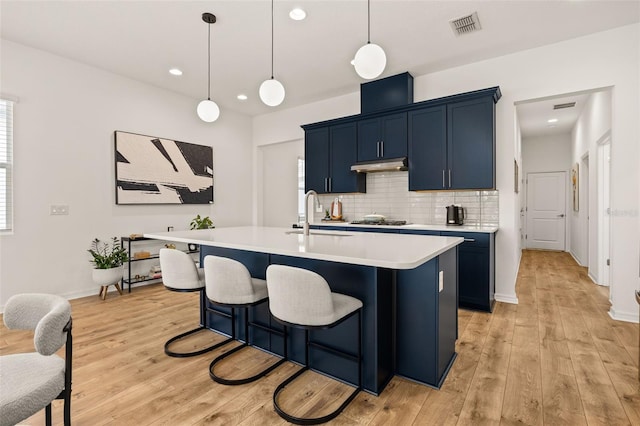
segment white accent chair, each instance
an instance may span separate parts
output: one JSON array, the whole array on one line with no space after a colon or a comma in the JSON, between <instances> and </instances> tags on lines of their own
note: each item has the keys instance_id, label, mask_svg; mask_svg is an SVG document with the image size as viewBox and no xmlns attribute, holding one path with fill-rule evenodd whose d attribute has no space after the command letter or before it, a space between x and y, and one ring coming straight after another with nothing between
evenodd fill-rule
<instances>
[{"instance_id":1,"label":"white accent chair","mask_svg":"<svg viewBox=\"0 0 640 426\"><path fill-rule=\"evenodd\" d=\"M191 357L200 355L206 353L234 340L232 339L227 339L219 343L204 348L189 352L177 352L170 349L170 346L175 342L203 330L208 330L205 326L205 320L206 310L204 290L205 288L203 269L197 268L193 259L190 255L179 250L162 248L159 252L159 256L163 283L166 288L171 291L182 292L200 292L200 325L193 329L173 337L166 342L164 346L164 350L167 355L173 357Z\"/></svg>"},{"instance_id":2,"label":"white accent chair","mask_svg":"<svg viewBox=\"0 0 640 426\"><path fill-rule=\"evenodd\" d=\"M244 343L219 356L212 361L209 367L210 377L216 382L227 385L239 385L252 382L264 376L285 362L286 358L282 358L275 363L251 377L238 379L229 379L218 376L215 372L215 366L221 361L236 352L250 345L249 326L257 327L269 332L283 335L286 342L286 334L279 331L250 321L249 314L249 307L255 306L268 301L267 284L265 280L254 278L243 264L233 259L209 255L204 258L205 281L207 297L212 304L231 308L232 338L236 339L235 308L244 308L244 333L245 339Z\"/></svg>"},{"instance_id":3,"label":"white accent chair","mask_svg":"<svg viewBox=\"0 0 640 426\"><path fill-rule=\"evenodd\" d=\"M327 422L337 417L356 396L362 388L362 302L354 297L332 292L326 280L317 273L304 269L281 265L271 265L267 268L266 275L270 302L269 306L272 316L286 327L302 328L305 333L305 362L302 368L278 385L273 394L274 409L283 419L295 424L317 424ZM345 401L334 411L324 416L312 418L296 417L284 411L278 403L278 396L285 387L309 369L309 346L336 354L358 362L358 385ZM340 351L310 340L309 331L316 329L326 329L334 327L353 316L357 314L358 324L357 355Z\"/></svg>"},{"instance_id":4,"label":"white accent chair","mask_svg":"<svg viewBox=\"0 0 640 426\"><path fill-rule=\"evenodd\" d=\"M0 426L14 425L28 418L45 407L45 423L51 426L51 402L56 399L64 399L64 425L69 426L71 422L70 417L72 362L71 307L68 301L60 296L33 293L14 295L7 301L3 316L5 325L10 329L34 330L34 345L37 352L15 354L0 356ZM54 353L65 345L65 356L64 360Z\"/></svg>"}]
</instances>

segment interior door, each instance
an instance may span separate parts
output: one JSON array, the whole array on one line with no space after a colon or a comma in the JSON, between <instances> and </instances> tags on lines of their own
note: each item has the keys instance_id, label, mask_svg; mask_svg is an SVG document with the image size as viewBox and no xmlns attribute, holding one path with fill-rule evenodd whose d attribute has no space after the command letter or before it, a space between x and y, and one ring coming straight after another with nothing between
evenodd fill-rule
<instances>
[{"instance_id":1,"label":"interior door","mask_svg":"<svg viewBox=\"0 0 640 426\"><path fill-rule=\"evenodd\" d=\"M566 177L565 172L549 172L547 173L528 173L527 178L527 227L525 240L527 248L545 249L565 251L566 205Z\"/></svg>"}]
</instances>

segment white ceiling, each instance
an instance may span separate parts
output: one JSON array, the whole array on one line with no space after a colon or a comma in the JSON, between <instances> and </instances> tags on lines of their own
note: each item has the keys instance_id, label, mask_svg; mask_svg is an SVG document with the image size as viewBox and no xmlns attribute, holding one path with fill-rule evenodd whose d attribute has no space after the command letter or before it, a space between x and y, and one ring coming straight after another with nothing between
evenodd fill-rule
<instances>
[{"instance_id":1,"label":"white ceiling","mask_svg":"<svg viewBox=\"0 0 640 426\"><path fill-rule=\"evenodd\" d=\"M583 108L591 93L579 93L575 94L565 95L518 104L516 108L522 138L540 137L558 134L565 134L570 133L581 113ZM554 106L574 102L576 106L569 108L565 108L554 110ZM558 121L551 123L548 122L553 119Z\"/></svg>"},{"instance_id":2,"label":"white ceiling","mask_svg":"<svg viewBox=\"0 0 640 426\"><path fill-rule=\"evenodd\" d=\"M261 82L270 77L270 4L269 0L201 1L18 1L0 0L0 25L2 38L47 51L128 77L192 97L195 105L207 95L207 25L200 19L203 12L213 12L219 21L212 26L212 99L221 104L222 114L228 108L251 116L357 91L362 80L357 76L350 62L358 48L367 41L367 2L363 0L275 0L275 76L286 88L286 99L279 107L271 108L260 103L257 93ZM545 1L541 0L481 1L371 0L371 41L381 45L387 53L387 67L382 77L408 71L414 76L564 40L640 21L640 2L636 0L618 1ZM482 31L456 37L448 21L474 12L478 13ZM294 22L287 15L295 5L306 9L308 19ZM176 66L185 73L180 77L170 76L168 69ZM235 98L241 92L250 98L243 102Z\"/></svg>"}]
</instances>

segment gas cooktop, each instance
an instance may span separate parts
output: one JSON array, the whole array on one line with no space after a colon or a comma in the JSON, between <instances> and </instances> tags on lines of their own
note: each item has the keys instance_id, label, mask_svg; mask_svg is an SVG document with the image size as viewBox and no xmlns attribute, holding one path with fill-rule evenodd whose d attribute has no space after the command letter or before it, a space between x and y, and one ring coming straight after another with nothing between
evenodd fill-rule
<instances>
[{"instance_id":1,"label":"gas cooktop","mask_svg":"<svg viewBox=\"0 0 640 426\"><path fill-rule=\"evenodd\" d=\"M398 226L405 225L407 222L404 220L392 220L378 221L374 222L374 221L355 220L350 222L350 224L374 225L391 226Z\"/></svg>"}]
</instances>

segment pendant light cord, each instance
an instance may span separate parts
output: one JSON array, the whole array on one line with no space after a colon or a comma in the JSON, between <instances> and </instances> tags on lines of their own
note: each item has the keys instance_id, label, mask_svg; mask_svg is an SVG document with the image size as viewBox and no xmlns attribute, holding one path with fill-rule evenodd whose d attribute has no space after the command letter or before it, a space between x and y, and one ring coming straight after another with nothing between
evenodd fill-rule
<instances>
[{"instance_id":1,"label":"pendant light cord","mask_svg":"<svg viewBox=\"0 0 640 426\"><path fill-rule=\"evenodd\" d=\"M272 0L271 3L271 79L274 79L274 0Z\"/></svg>"},{"instance_id":2,"label":"pendant light cord","mask_svg":"<svg viewBox=\"0 0 640 426\"><path fill-rule=\"evenodd\" d=\"M211 23L208 23L208 100L211 100L210 96L211 88Z\"/></svg>"},{"instance_id":3,"label":"pendant light cord","mask_svg":"<svg viewBox=\"0 0 640 426\"><path fill-rule=\"evenodd\" d=\"M370 0L368 0L368 39L367 44L370 44Z\"/></svg>"}]
</instances>

